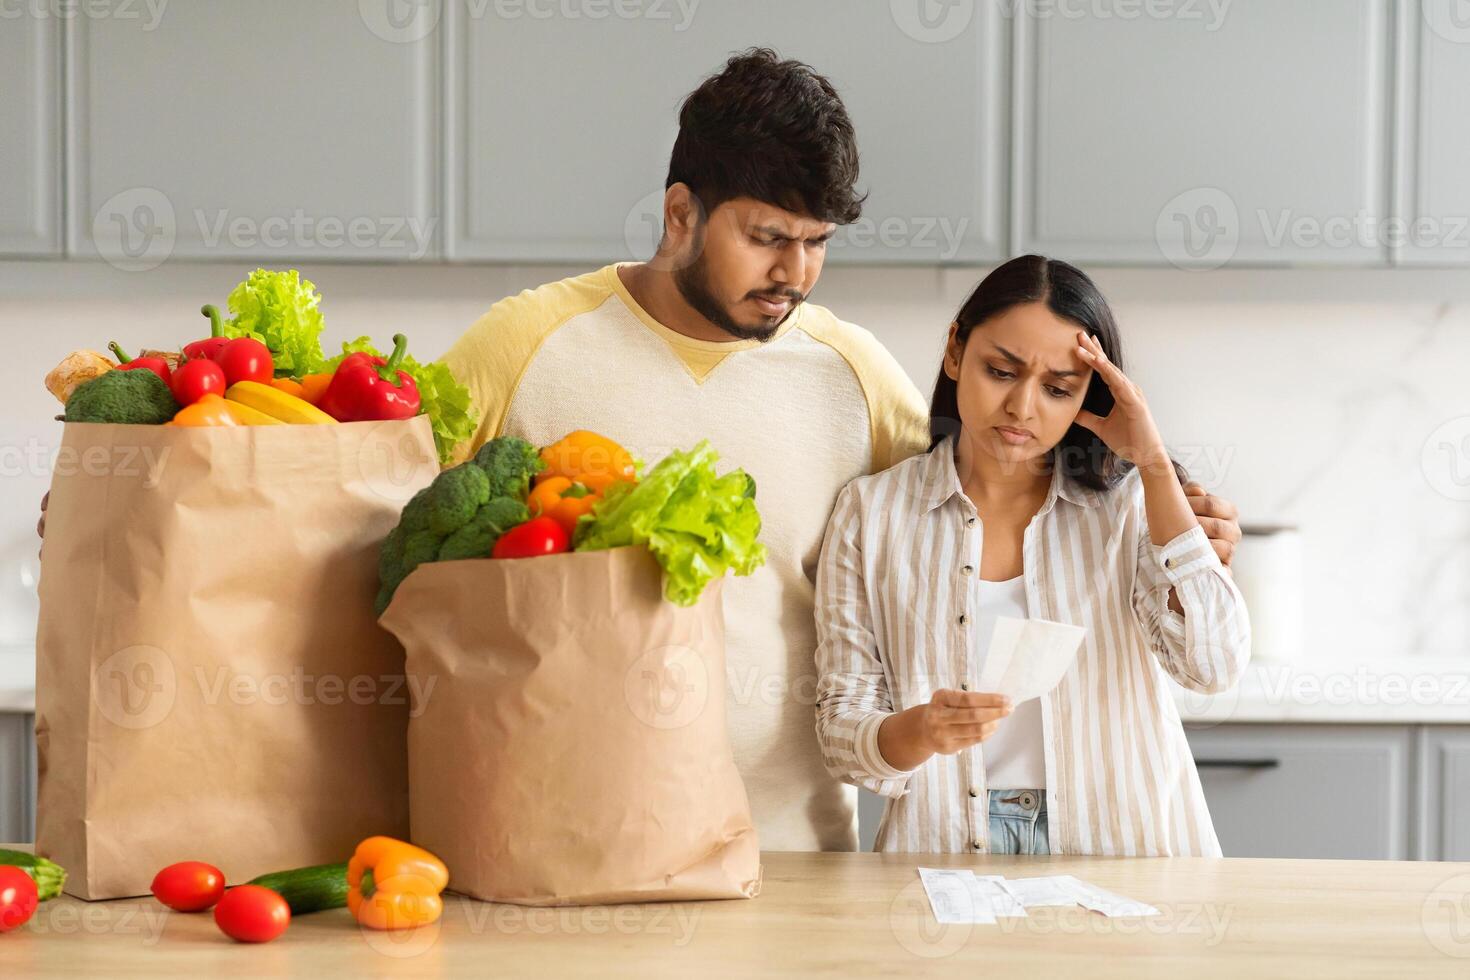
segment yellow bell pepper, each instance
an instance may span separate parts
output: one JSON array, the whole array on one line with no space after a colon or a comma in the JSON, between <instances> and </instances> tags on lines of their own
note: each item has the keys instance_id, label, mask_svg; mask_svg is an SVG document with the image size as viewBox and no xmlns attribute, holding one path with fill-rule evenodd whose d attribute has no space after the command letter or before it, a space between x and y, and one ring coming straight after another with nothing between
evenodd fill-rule
<instances>
[{"instance_id":1,"label":"yellow bell pepper","mask_svg":"<svg viewBox=\"0 0 1470 980\"><path fill-rule=\"evenodd\" d=\"M242 424L231 411L229 404L223 397L215 393L209 393L190 405L180 410L166 425L185 427L218 426L232 427Z\"/></svg>"},{"instance_id":2,"label":"yellow bell pepper","mask_svg":"<svg viewBox=\"0 0 1470 980\"><path fill-rule=\"evenodd\" d=\"M384 836L375 836L362 841L349 861L347 871L347 904L354 918L363 926L383 930L410 928L435 922L443 912L441 893L448 883L448 871L444 864L430 852L409 843Z\"/></svg>"},{"instance_id":3,"label":"yellow bell pepper","mask_svg":"<svg viewBox=\"0 0 1470 980\"><path fill-rule=\"evenodd\" d=\"M595 493L602 494L611 483L619 481L635 482L637 478L635 460L624 448L612 440L591 431L578 430L542 450L541 457L547 467L539 476L538 483L558 477L582 484Z\"/></svg>"}]
</instances>

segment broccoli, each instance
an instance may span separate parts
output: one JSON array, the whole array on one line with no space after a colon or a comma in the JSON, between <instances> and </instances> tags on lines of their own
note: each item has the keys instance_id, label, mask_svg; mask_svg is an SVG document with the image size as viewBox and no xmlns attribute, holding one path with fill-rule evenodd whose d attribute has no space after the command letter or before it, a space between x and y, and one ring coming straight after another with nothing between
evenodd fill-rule
<instances>
[{"instance_id":1,"label":"broccoli","mask_svg":"<svg viewBox=\"0 0 1470 980\"><path fill-rule=\"evenodd\" d=\"M66 402L64 420L70 422L85 422L139 424L161 424L169 421L179 411L179 406L164 381L149 369L109 371L78 386Z\"/></svg>"},{"instance_id":2,"label":"broccoli","mask_svg":"<svg viewBox=\"0 0 1470 980\"><path fill-rule=\"evenodd\" d=\"M474 456L473 462L484 470L490 481L490 496L522 499L528 494L531 477L545 469L545 464L536 448L522 438L502 437L487 441Z\"/></svg>"},{"instance_id":3,"label":"broccoli","mask_svg":"<svg viewBox=\"0 0 1470 980\"><path fill-rule=\"evenodd\" d=\"M439 536L450 535L471 521L479 508L490 499L490 480L484 469L472 463L465 463L444 472L431 484L428 495L427 516L429 529Z\"/></svg>"},{"instance_id":4,"label":"broccoli","mask_svg":"<svg viewBox=\"0 0 1470 980\"><path fill-rule=\"evenodd\" d=\"M447 537L440 548L437 560L442 561L488 557L499 537L511 528L528 520L530 516L526 504L509 497L495 497L478 509L472 520Z\"/></svg>"},{"instance_id":5,"label":"broccoli","mask_svg":"<svg viewBox=\"0 0 1470 980\"><path fill-rule=\"evenodd\" d=\"M427 562L488 557L495 542L506 531L530 518L524 501L533 475L545 468L537 450L523 439L504 437L488 441L472 460L440 473L429 486L417 492L403 508L399 523L384 540L379 557L380 588L374 605L380 616L387 607L400 583L419 565Z\"/></svg>"}]
</instances>

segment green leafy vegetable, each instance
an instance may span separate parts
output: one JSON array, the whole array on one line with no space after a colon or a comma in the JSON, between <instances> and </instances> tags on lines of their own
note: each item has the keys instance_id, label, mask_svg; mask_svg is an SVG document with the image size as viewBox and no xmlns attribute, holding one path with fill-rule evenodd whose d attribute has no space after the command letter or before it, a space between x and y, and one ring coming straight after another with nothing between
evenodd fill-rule
<instances>
[{"instance_id":1,"label":"green leafy vegetable","mask_svg":"<svg viewBox=\"0 0 1470 980\"><path fill-rule=\"evenodd\" d=\"M695 604L707 584L731 571L744 577L764 563L767 550L757 539L762 525L755 503L755 482L740 468L720 476L714 471L717 455L705 440L688 452L675 451L652 468L637 484L619 482L611 485L591 516L584 516L576 531L575 548L578 552L644 544L665 570L665 598L683 607Z\"/></svg>"},{"instance_id":2,"label":"green leafy vegetable","mask_svg":"<svg viewBox=\"0 0 1470 980\"><path fill-rule=\"evenodd\" d=\"M321 298L312 282L301 278L298 271L272 271L261 268L254 271L229 294L228 307L236 315L224 324L224 334L230 337L249 336L264 343L271 351L276 377L297 377L322 370L324 361L319 339L323 328L323 316L318 308Z\"/></svg>"},{"instance_id":3,"label":"green leafy vegetable","mask_svg":"<svg viewBox=\"0 0 1470 980\"><path fill-rule=\"evenodd\" d=\"M399 366L415 380L421 400L421 410L430 420L440 461L448 462L455 447L474 434L478 421L472 407L469 390L455 379L447 366L439 362L421 363L409 354ZM363 336L342 344L342 353L326 362L323 370L334 371L345 357L352 353L366 352L374 356L384 356L372 343L369 337Z\"/></svg>"}]
</instances>

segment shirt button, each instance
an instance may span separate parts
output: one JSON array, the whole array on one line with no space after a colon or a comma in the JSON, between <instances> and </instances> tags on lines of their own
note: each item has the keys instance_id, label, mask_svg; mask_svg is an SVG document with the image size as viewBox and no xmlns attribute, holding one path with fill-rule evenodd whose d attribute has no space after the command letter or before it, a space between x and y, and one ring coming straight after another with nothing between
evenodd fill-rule
<instances>
[{"instance_id":1,"label":"shirt button","mask_svg":"<svg viewBox=\"0 0 1470 980\"><path fill-rule=\"evenodd\" d=\"M967 682L962 682L960 686L962 691L967 691L969 690Z\"/></svg>"},{"instance_id":2,"label":"shirt button","mask_svg":"<svg viewBox=\"0 0 1470 980\"><path fill-rule=\"evenodd\" d=\"M958 623L963 626L967 624L968 618L966 614L960 614L958 617Z\"/></svg>"},{"instance_id":3,"label":"shirt button","mask_svg":"<svg viewBox=\"0 0 1470 980\"><path fill-rule=\"evenodd\" d=\"M977 518L971 517L966 520L966 526L971 527L975 526L977 522Z\"/></svg>"},{"instance_id":4,"label":"shirt button","mask_svg":"<svg viewBox=\"0 0 1470 980\"><path fill-rule=\"evenodd\" d=\"M976 798L980 795L978 789L972 787L969 791L969 796L972 798Z\"/></svg>"},{"instance_id":5,"label":"shirt button","mask_svg":"<svg viewBox=\"0 0 1470 980\"><path fill-rule=\"evenodd\" d=\"M973 574L974 570L973 566L968 564L963 566L962 565L961 574L967 576Z\"/></svg>"},{"instance_id":6,"label":"shirt button","mask_svg":"<svg viewBox=\"0 0 1470 980\"><path fill-rule=\"evenodd\" d=\"M1166 558L1163 563L1164 567L1169 569L1173 568L1175 563L1173 558Z\"/></svg>"},{"instance_id":7,"label":"shirt button","mask_svg":"<svg viewBox=\"0 0 1470 980\"><path fill-rule=\"evenodd\" d=\"M976 840L971 843L974 850L982 850L984 846L984 840Z\"/></svg>"}]
</instances>

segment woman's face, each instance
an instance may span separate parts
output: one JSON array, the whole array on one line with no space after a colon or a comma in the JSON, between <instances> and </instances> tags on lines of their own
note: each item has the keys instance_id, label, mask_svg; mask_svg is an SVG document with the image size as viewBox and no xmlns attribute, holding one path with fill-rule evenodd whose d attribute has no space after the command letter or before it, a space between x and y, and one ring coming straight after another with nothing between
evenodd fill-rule
<instances>
[{"instance_id":1,"label":"woman's face","mask_svg":"<svg viewBox=\"0 0 1470 980\"><path fill-rule=\"evenodd\" d=\"M956 326L952 324L944 362L945 373L957 383L960 420L970 447L1002 462L1017 464L1042 457L1060 442L1080 411L1092 371L1077 354L1079 326L1052 313L1043 302L1033 302L1015 306L975 326L962 346L956 339Z\"/></svg>"}]
</instances>

